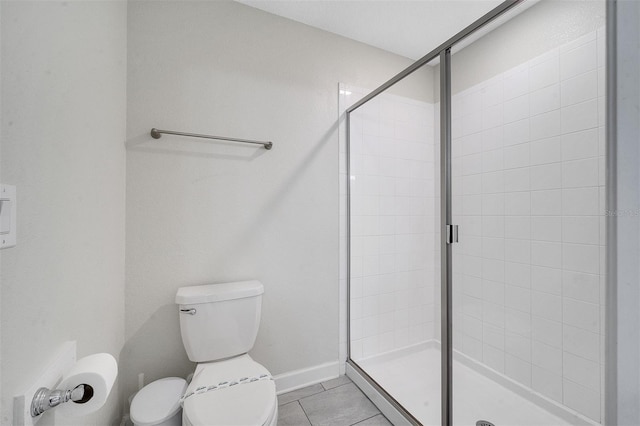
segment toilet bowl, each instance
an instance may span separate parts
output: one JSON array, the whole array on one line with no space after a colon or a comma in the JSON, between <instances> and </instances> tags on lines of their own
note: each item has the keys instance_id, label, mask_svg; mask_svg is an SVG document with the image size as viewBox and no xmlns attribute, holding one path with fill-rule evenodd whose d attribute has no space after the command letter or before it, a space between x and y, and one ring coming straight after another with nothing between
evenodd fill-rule
<instances>
[{"instance_id":1,"label":"toilet bowl","mask_svg":"<svg viewBox=\"0 0 640 426\"><path fill-rule=\"evenodd\" d=\"M254 345L260 321L262 295L265 289L259 281L235 282L178 288L175 300L179 306L181 335L185 349L190 360L197 363L193 378L182 399L182 424L186 426L276 426L278 408L275 384L268 370L250 357L247 353Z\"/></svg>"},{"instance_id":2,"label":"toilet bowl","mask_svg":"<svg viewBox=\"0 0 640 426\"><path fill-rule=\"evenodd\" d=\"M184 426L216 425L239 426L271 426L277 423L277 399L275 391L275 385L268 371L248 355L243 355L227 360L198 364L191 383L187 389L183 405L182 421Z\"/></svg>"}]
</instances>

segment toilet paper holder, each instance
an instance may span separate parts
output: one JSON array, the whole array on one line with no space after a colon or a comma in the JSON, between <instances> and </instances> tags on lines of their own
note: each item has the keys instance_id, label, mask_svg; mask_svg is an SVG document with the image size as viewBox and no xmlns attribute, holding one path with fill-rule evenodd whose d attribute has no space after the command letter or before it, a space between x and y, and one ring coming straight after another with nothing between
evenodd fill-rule
<instances>
[{"instance_id":1,"label":"toilet paper holder","mask_svg":"<svg viewBox=\"0 0 640 426\"><path fill-rule=\"evenodd\" d=\"M94 393L93 387L87 384L81 384L72 389L63 390L59 389L51 390L49 388L43 387L37 390L32 400L31 407L31 417L37 417L46 411L59 405L70 401L75 403L82 404L87 402L93 397Z\"/></svg>"}]
</instances>

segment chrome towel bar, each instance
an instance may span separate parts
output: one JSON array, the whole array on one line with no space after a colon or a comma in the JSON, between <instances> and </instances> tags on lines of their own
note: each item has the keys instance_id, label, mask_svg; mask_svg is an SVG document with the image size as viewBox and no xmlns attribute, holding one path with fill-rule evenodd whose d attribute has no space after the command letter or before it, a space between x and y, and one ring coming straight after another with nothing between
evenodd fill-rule
<instances>
[{"instance_id":1,"label":"chrome towel bar","mask_svg":"<svg viewBox=\"0 0 640 426\"><path fill-rule=\"evenodd\" d=\"M269 141L260 141L243 139L209 135L189 133L172 131L168 130L162 130L155 128L151 128L150 135L155 139L159 139L162 134L166 134L182 136L201 138L219 140L252 144L263 145L266 150L271 150L273 146L273 143Z\"/></svg>"}]
</instances>

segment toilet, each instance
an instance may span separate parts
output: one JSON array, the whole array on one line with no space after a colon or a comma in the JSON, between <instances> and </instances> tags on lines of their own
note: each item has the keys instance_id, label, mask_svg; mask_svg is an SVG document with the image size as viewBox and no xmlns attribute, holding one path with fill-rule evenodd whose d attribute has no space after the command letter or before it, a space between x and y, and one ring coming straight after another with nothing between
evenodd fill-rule
<instances>
[{"instance_id":1,"label":"toilet","mask_svg":"<svg viewBox=\"0 0 640 426\"><path fill-rule=\"evenodd\" d=\"M263 286L258 280L186 287L178 288L175 301L179 306L180 326L183 344L190 360L198 364L189 385L182 378L167 378L158 380L146 386L135 395L131 404L131 419L136 426L277 426L278 406L274 381L267 369L252 359L247 353L254 345L260 321Z\"/></svg>"},{"instance_id":2,"label":"toilet","mask_svg":"<svg viewBox=\"0 0 640 426\"><path fill-rule=\"evenodd\" d=\"M277 401L275 384L268 370L250 357L247 353L254 345L260 321L263 286L258 280L185 287L178 289L175 300L179 307L180 326L183 343L189 359L198 364L182 399L182 425L187 426L212 426L216 425L235 426L275 426L277 422Z\"/></svg>"}]
</instances>

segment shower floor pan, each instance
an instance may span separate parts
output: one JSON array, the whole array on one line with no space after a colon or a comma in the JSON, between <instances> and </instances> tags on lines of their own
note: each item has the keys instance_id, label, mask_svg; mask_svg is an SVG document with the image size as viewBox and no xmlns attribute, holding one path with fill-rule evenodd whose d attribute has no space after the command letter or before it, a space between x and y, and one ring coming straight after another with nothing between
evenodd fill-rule
<instances>
[{"instance_id":1,"label":"shower floor pan","mask_svg":"<svg viewBox=\"0 0 640 426\"><path fill-rule=\"evenodd\" d=\"M453 417L455 425L475 425L480 420L490 422L497 426L538 426L597 425L599 424L567 408L513 382L509 379L457 353L454 357L454 413ZM439 346L435 341L410 348L359 361L357 364L424 425L440 425L441 412L440 389L440 353ZM481 372L483 368L488 372Z\"/></svg>"}]
</instances>

